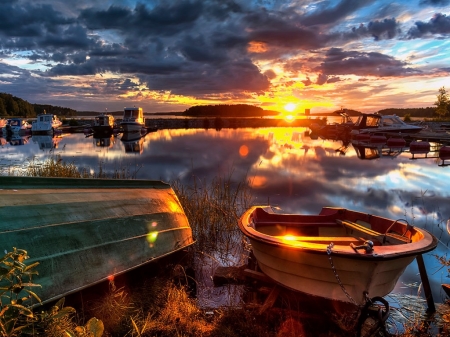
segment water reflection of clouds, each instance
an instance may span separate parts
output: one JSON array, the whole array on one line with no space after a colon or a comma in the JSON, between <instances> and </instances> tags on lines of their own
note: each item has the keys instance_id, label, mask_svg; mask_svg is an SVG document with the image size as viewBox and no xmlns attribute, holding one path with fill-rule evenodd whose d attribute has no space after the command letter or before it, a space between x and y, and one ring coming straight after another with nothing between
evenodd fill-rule
<instances>
[{"instance_id":1,"label":"water reflection of clouds","mask_svg":"<svg viewBox=\"0 0 450 337\"><path fill-rule=\"evenodd\" d=\"M446 229L446 221L450 216L448 181L450 167L439 167L434 159L411 160L409 153L403 153L394 158L380 158L372 160L361 160L357 156L354 148L350 146L343 155L338 149L343 146L342 142L309 139L304 133L304 129L267 129L180 130L161 130L144 136L142 153L127 154L121 141L117 138L111 147L97 147L92 139L79 134L63 136L56 151L66 161L97 171L101 161L105 172L124 167L136 170L138 179L153 179L169 181L179 178L183 183L190 183L193 175L206 182L218 176L230 177L238 183L247 178L252 182L254 203L278 206L287 213L318 213L323 206L337 206L397 219L404 218L418 226L424 227L434 233L441 241L435 254L445 254L450 236ZM35 155L42 159L49 154L39 150L38 145L28 141L27 145L14 147L6 145L0 148L0 160L19 163ZM439 284L446 280L447 270L436 271L441 267L434 257L427 253L425 260L434 289L440 289ZM417 269L415 261L408 268L402 280L417 281Z\"/></svg>"}]
</instances>

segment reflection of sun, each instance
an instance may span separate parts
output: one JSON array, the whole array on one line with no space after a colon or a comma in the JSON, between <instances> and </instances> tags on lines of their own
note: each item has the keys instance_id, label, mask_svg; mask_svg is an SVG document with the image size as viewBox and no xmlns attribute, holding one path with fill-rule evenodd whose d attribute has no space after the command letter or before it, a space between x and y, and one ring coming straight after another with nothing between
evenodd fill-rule
<instances>
[{"instance_id":1,"label":"reflection of sun","mask_svg":"<svg viewBox=\"0 0 450 337\"><path fill-rule=\"evenodd\" d=\"M289 103L285 105L284 108L286 111L290 112L294 111L295 107L296 109L296 104L292 103Z\"/></svg>"}]
</instances>

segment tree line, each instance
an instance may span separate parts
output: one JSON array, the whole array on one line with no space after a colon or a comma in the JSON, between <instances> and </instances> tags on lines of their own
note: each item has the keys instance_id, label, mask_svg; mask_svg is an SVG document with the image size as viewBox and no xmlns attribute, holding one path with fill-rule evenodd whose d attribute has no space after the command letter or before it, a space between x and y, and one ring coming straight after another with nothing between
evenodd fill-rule
<instances>
[{"instance_id":1,"label":"tree line","mask_svg":"<svg viewBox=\"0 0 450 337\"><path fill-rule=\"evenodd\" d=\"M0 116L9 117L20 117L31 118L35 117L39 114L46 112L60 116L76 116L76 110L64 107L54 106L47 104L32 104L22 99L7 93L0 93Z\"/></svg>"},{"instance_id":2,"label":"tree line","mask_svg":"<svg viewBox=\"0 0 450 337\"><path fill-rule=\"evenodd\" d=\"M229 105L208 105L194 106L189 108L182 113L186 116L197 117L204 117L208 116L221 117L260 117L277 115L278 112L269 110L265 110L259 107L254 106L245 104Z\"/></svg>"}]
</instances>

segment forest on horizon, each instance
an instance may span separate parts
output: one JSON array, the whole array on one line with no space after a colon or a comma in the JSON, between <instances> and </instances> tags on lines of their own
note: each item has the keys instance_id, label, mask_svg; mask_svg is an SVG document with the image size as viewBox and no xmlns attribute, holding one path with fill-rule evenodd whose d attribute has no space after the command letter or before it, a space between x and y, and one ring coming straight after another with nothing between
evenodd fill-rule
<instances>
[{"instance_id":1,"label":"forest on horizon","mask_svg":"<svg viewBox=\"0 0 450 337\"><path fill-rule=\"evenodd\" d=\"M17 117L32 118L40 114L45 112L64 117L70 117L91 115L101 113L92 111L77 111L70 108L55 106L48 104L32 104L20 98L7 93L0 93L0 116L7 117ZM187 109L183 112L171 112L167 114L179 115L189 117L257 117L276 116L280 112L272 110L265 110L256 106L245 104L221 104L217 105L203 105L193 106ZM436 117L436 107L427 107L425 108L390 108L379 110L378 113L385 115L395 114L401 117L408 115L411 117L419 117L429 118ZM345 109L346 113L351 116L359 116L362 112L350 109ZM338 115L343 110L336 110L336 111L324 114L311 114L306 116L331 115ZM122 112L113 112L115 114ZM154 113L157 115L163 113Z\"/></svg>"}]
</instances>

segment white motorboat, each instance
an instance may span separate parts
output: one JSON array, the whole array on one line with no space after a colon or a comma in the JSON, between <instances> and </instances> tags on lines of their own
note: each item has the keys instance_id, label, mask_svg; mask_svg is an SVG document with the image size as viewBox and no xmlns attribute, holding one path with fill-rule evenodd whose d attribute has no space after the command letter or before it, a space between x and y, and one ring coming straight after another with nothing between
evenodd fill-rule
<instances>
[{"instance_id":1,"label":"white motorboat","mask_svg":"<svg viewBox=\"0 0 450 337\"><path fill-rule=\"evenodd\" d=\"M57 115L44 113L45 114L39 114L37 117L36 121L32 123L31 129L32 133L45 133L52 132L56 129L62 125L62 121L56 116Z\"/></svg>"},{"instance_id":2,"label":"white motorboat","mask_svg":"<svg viewBox=\"0 0 450 337\"><path fill-rule=\"evenodd\" d=\"M3 128L2 131L3 135L14 134L26 134L30 132L31 126L25 119L19 118L12 118L8 119L6 124Z\"/></svg>"},{"instance_id":3,"label":"white motorboat","mask_svg":"<svg viewBox=\"0 0 450 337\"><path fill-rule=\"evenodd\" d=\"M351 133L353 135L364 133L380 133L382 132L387 133L391 132L400 133L415 133L420 131L423 129L421 126L405 123L400 117L396 115L383 115L376 113L371 113L369 114L361 114L355 124L353 125Z\"/></svg>"},{"instance_id":4,"label":"white motorboat","mask_svg":"<svg viewBox=\"0 0 450 337\"><path fill-rule=\"evenodd\" d=\"M145 119L143 115L143 109L138 107L134 107L130 108L124 108L124 113L123 118L120 124L121 128L123 132L141 132L142 129L145 128Z\"/></svg>"}]
</instances>

